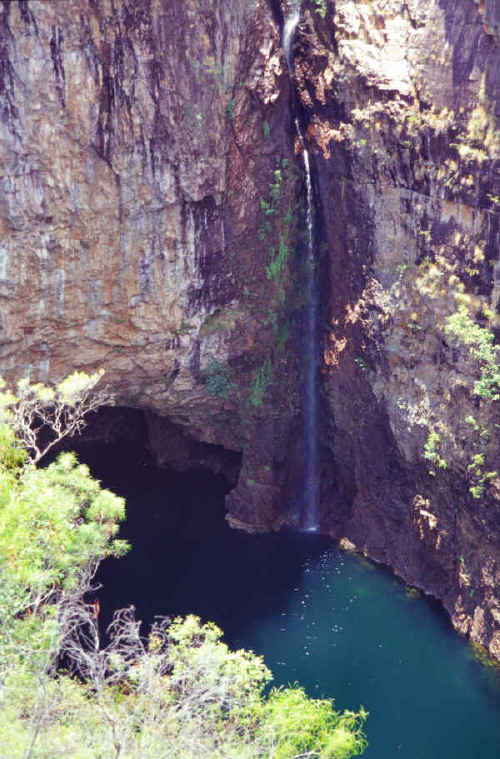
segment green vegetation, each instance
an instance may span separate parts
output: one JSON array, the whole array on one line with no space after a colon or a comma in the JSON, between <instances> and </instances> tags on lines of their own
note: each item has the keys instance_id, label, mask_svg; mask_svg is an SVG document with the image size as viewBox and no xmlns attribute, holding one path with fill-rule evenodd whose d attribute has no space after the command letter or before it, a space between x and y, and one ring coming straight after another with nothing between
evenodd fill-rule
<instances>
[{"instance_id":1,"label":"green vegetation","mask_svg":"<svg viewBox=\"0 0 500 759\"><path fill-rule=\"evenodd\" d=\"M270 293L267 310L264 316L264 325L272 325L275 337L275 344L261 365L254 371L247 400L248 406L258 408L263 404L266 391L273 379L273 367L280 355L284 352L289 335L288 323L290 314L287 298L289 294L289 263L292 245L293 208L289 190L294 186L294 176L287 158L282 158L273 173L273 180L269 185L267 197L261 197L259 202L262 219L257 235L260 242L272 241L268 248L269 256L265 269L266 279L273 285L265 291Z\"/></svg>"},{"instance_id":2,"label":"green vegetation","mask_svg":"<svg viewBox=\"0 0 500 759\"><path fill-rule=\"evenodd\" d=\"M96 607L85 600L100 560L124 554L128 546L116 537L119 522L124 518L124 500L103 489L72 453L65 453L44 469L37 469L35 460L44 447L39 440L29 449L8 424L23 417L23 399L3 388L0 399L0 742L3 756L15 759L165 759L174 755L184 759L343 759L360 754L367 744L361 728L367 713L337 712L329 700L310 700L299 687L265 690L272 676L260 657L246 650L232 651L221 641L221 632L213 623L203 624L195 617L158 620L144 637L131 609L117 612L108 631L109 643L101 644ZM55 440L69 433L61 420L65 413L51 416L59 391L24 383L34 407L43 414ZM75 399L90 382L84 375L75 375L69 384L81 390L67 395L68 418L81 424L95 402L89 397L76 416Z\"/></svg>"},{"instance_id":3,"label":"green vegetation","mask_svg":"<svg viewBox=\"0 0 500 759\"><path fill-rule=\"evenodd\" d=\"M283 177L281 169L276 169L274 172L274 181L269 186L269 199L261 198L260 201L260 206L261 210L265 216L272 216L278 212L278 204L280 197ZM283 167L286 168L287 162L285 158L283 161Z\"/></svg>"},{"instance_id":4,"label":"green vegetation","mask_svg":"<svg viewBox=\"0 0 500 759\"><path fill-rule=\"evenodd\" d=\"M477 453L472 458L471 462L467 468L470 475L473 480L473 483L469 489L472 495L475 499L479 499L483 495L486 485L498 475L497 471L484 472L485 458L485 453Z\"/></svg>"},{"instance_id":5,"label":"green vegetation","mask_svg":"<svg viewBox=\"0 0 500 759\"><path fill-rule=\"evenodd\" d=\"M499 346L495 344L494 334L476 322L471 316L466 303L460 303L457 310L447 318L445 332L455 338L468 349L469 354L473 361L477 363L479 378L474 383L472 393L487 403L492 403L500 399L500 367L498 362ZM490 431L486 428L482 428L470 414L464 421L473 429L472 445L474 452L467 466L468 475L471 483L469 489L475 499L481 498L488 483L497 477L498 471L485 471L487 448L490 437Z\"/></svg>"},{"instance_id":6,"label":"green vegetation","mask_svg":"<svg viewBox=\"0 0 500 759\"><path fill-rule=\"evenodd\" d=\"M254 372L249 399L251 404L256 407L258 407L262 405L265 393L272 380L272 365L270 360L268 359Z\"/></svg>"},{"instance_id":7,"label":"green vegetation","mask_svg":"<svg viewBox=\"0 0 500 759\"><path fill-rule=\"evenodd\" d=\"M441 438L439 434L435 432L431 432L428 436L424 450L424 457L441 469L447 469L447 462L441 457L440 452ZM434 475L435 471L430 469L430 474Z\"/></svg>"},{"instance_id":8,"label":"green vegetation","mask_svg":"<svg viewBox=\"0 0 500 759\"><path fill-rule=\"evenodd\" d=\"M494 334L473 320L466 305L461 303L457 311L448 317L445 329L446 333L452 335L468 348L471 356L479 364L480 378L474 384L473 393L478 396L488 401L495 401L500 399L500 367L498 363L499 347L494 344Z\"/></svg>"},{"instance_id":9,"label":"green vegetation","mask_svg":"<svg viewBox=\"0 0 500 759\"><path fill-rule=\"evenodd\" d=\"M280 236L279 248L278 253L275 257L272 257L270 262L266 267L266 274L267 278L277 281L281 273L284 269L290 252L289 247L283 236ZM271 254L272 256L275 250L271 249Z\"/></svg>"},{"instance_id":10,"label":"green vegetation","mask_svg":"<svg viewBox=\"0 0 500 759\"><path fill-rule=\"evenodd\" d=\"M398 321L404 332L403 354L409 342L422 360L429 347L429 337L433 335L432 312L426 299L437 300L436 311L446 313L437 331L443 346L433 360L443 382L442 388L437 382L433 388L425 381L415 383L425 394L425 398L397 399L396 405L412 423L427 427L427 438L423 452L425 459L435 465L429 469L431 475L456 463L468 483L469 491L475 499L481 498L492 484L497 487L496 455L493 437L493 423L486 421L496 414L500 397L500 349L491 326L496 323L496 315L477 293L479 282L469 282L472 276L484 276L486 260L485 240L456 229L450 249L430 239L427 255L416 259L417 277L413 269L401 284L411 305L402 309ZM447 402L465 407L464 413L451 417L442 413ZM450 364L461 362L445 375L441 366L443 361ZM447 299L451 293L455 305L450 309ZM429 226L424 214L419 221ZM414 211L419 214L422 209L416 204ZM422 343L422 349L417 345L416 340Z\"/></svg>"},{"instance_id":11,"label":"green vegetation","mask_svg":"<svg viewBox=\"0 0 500 759\"><path fill-rule=\"evenodd\" d=\"M327 17L326 16L327 10L327 0L315 0L316 12L323 18Z\"/></svg>"},{"instance_id":12,"label":"green vegetation","mask_svg":"<svg viewBox=\"0 0 500 759\"><path fill-rule=\"evenodd\" d=\"M214 358L208 366L203 375L203 379L206 390L212 395L222 398L226 398L231 391L237 387L230 377L230 370L229 366Z\"/></svg>"},{"instance_id":13,"label":"green vegetation","mask_svg":"<svg viewBox=\"0 0 500 759\"><path fill-rule=\"evenodd\" d=\"M480 425L472 415L468 415L463 421L472 428L471 438L472 438L472 446L475 451L470 462L467 467L468 476L471 482L469 489L472 495L475 499L479 499L483 494L488 483L496 477L498 473L497 471L485 471L485 467L488 443L491 436L490 432L487 428Z\"/></svg>"},{"instance_id":14,"label":"green vegetation","mask_svg":"<svg viewBox=\"0 0 500 759\"><path fill-rule=\"evenodd\" d=\"M87 591L98 564L105 557L122 555L128 545L115 538L118 523L124 516L123 500L103 489L91 478L87 467L78 464L73 454L66 453L45 469L37 469L31 464L13 468L0 461L0 626L0 684L9 691L10 683L18 687L24 681L32 688L39 685L43 689L47 685L46 678L53 673L57 655L63 643L64 634L71 628L72 604ZM45 706L36 701L30 719L36 722Z\"/></svg>"},{"instance_id":15,"label":"green vegetation","mask_svg":"<svg viewBox=\"0 0 500 759\"><path fill-rule=\"evenodd\" d=\"M233 120L234 116L235 98L231 98L226 106L226 114L227 118L231 121Z\"/></svg>"},{"instance_id":16,"label":"green vegetation","mask_svg":"<svg viewBox=\"0 0 500 759\"><path fill-rule=\"evenodd\" d=\"M12 430L35 464L56 444L66 437L78 434L85 425L85 416L105 404L111 405L112 400L105 390L95 389L104 373L100 370L92 375L76 372L69 376L54 388L46 386L41 383L31 384L26 378L18 382L15 394L6 388L6 382L0 377L0 422Z\"/></svg>"}]
</instances>

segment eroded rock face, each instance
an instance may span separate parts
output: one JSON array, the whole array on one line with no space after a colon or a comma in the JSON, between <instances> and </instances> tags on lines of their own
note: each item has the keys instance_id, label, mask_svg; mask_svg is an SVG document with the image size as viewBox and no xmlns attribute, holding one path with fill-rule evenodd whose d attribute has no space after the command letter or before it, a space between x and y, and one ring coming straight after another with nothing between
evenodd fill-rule
<instances>
[{"instance_id":1,"label":"eroded rock face","mask_svg":"<svg viewBox=\"0 0 500 759\"><path fill-rule=\"evenodd\" d=\"M303 215L300 147L295 143L290 82L280 47L279 0L39 0L1 4L0 363L2 374L57 380L75 368L90 371L102 366L118 404L149 413L148 440L157 457L183 467L190 456L214 470L241 466L237 485L227 500L231 523L249 529L271 529L294 519L301 483L300 332ZM500 40L497 4L488 0L305 1L295 48L295 84L312 159L317 202L318 279L324 310L323 380L321 528L390 565L406 579L442 599L457 629L482 643L500 659L500 575L498 451L499 405L486 354L487 333L498 334L500 290ZM482 375L482 395L474 391Z\"/></svg>"},{"instance_id":2,"label":"eroded rock face","mask_svg":"<svg viewBox=\"0 0 500 759\"><path fill-rule=\"evenodd\" d=\"M1 3L1 85L0 295L2 299L0 357L2 374L54 381L71 371L103 367L118 404L157 411L192 439L244 452L241 486L231 495L233 518L267 529L279 523L278 508L287 449L293 446L299 408L293 352L286 349L294 295L292 231L296 222L297 179L290 129L288 74L281 54L279 30L265 1L159 0L25 0ZM265 272L276 258L275 269Z\"/></svg>"},{"instance_id":3,"label":"eroded rock face","mask_svg":"<svg viewBox=\"0 0 500 759\"><path fill-rule=\"evenodd\" d=\"M499 330L500 108L500 43L495 30L496 4L440 0L355 2L340 0L329 4L325 18L311 9L304 17L297 43L297 81L312 146L329 256L330 329L324 344L325 391L332 419L328 437L337 474L323 500L323 521L337 537L347 537L375 559L391 564L402 577L442 599L457 629L489 647L491 654L499 655L500 511L497 379L488 384L488 361L479 352ZM498 356L489 353L491 375L498 375Z\"/></svg>"}]
</instances>

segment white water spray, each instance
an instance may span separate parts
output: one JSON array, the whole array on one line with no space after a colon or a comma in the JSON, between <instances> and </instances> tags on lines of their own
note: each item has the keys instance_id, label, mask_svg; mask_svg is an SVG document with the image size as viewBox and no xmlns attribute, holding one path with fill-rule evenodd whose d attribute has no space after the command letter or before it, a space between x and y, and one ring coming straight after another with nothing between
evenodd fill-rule
<instances>
[{"instance_id":1,"label":"white water spray","mask_svg":"<svg viewBox=\"0 0 500 759\"><path fill-rule=\"evenodd\" d=\"M287 17L285 19L282 34L282 46L288 65L291 74L292 73L293 65L291 50L296 28L299 22L301 6L300 0L295 0L295 2L291 2L289 8Z\"/></svg>"},{"instance_id":2,"label":"white water spray","mask_svg":"<svg viewBox=\"0 0 500 759\"><path fill-rule=\"evenodd\" d=\"M307 238L307 257L305 270L306 282L305 337L304 361L303 365L304 373L304 469L302 527L308 531L314 531L318 528L319 477L317 429L318 425L318 387L317 383L318 355L317 337L318 333L318 303L315 279L313 204L313 194L309 155L298 118L295 118L296 131L301 145L306 182L306 216ZM300 19L301 4L300 0L291 0L284 23L282 37L282 45L290 72L293 75L293 60L292 49L295 32Z\"/></svg>"}]
</instances>

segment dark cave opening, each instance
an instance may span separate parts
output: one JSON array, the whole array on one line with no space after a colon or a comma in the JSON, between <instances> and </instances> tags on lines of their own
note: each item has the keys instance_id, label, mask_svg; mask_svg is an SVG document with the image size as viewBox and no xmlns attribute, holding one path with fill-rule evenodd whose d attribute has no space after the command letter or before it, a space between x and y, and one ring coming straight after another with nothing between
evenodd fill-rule
<instances>
[{"instance_id":1,"label":"dark cave opening","mask_svg":"<svg viewBox=\"0 0 500 759\"><path fill-rule=\"evenodd\" d=\"M92 474L106 487L126 499L126 520L121 526L119 536L130 542L131 550L121 559L109 559L102 562L96 577L103 629L108 625L115 610L133 605L136 609L138 618L148 623L158 614L186 613L191 609L182 609L169 600L189 571L190 555L199 553L201 538L210 542L213 532L225 528L225 497L231 486L224 476L199 469L183 472L157 466L149 452L135 442L116 440L112 443L92 442L81 442L76 447L79 459L88 465ZM179 555L179 545L185 546Z\"/></svg>"},{"instance_id":2,"label":"dark cave opening","mask_svg":"<svg viewBox=\"0 0 500 759\"><path fill-rule=\"evenodd\" d=\"M463 645L441 613L437 616L431 604L407 597L404 586L389 572L341 551L325 535L289 530L255 536L229 527L225 519L224 499L232 484L221 471L214 473L192 461L193 469L181 472L158 466L147 444L146 424L140 413L117 409L90 423L85 435L68 443L104 486L127 498L127 517L120 535L129 540L133 548L125 558L104 560L97 576L101 629L104 633L114 610L134 605L145 635L155 616L173 617L193 613L220 626L230 647L251 649L264 656L278 686L297 681L311 695L335 699L340 708L357 708L362 702L369 711L370 758L389 756L395 745L405 746L409 757L423 756L430 744L432 757L442 756L452 734L455 756L475 756L497 744L497 690L486 690L481 667L472 668ZM465 716L481 726L480 732L456 728L466 724ZM424 730L413 718L424 703ZM107 424L112 415L116 417L114 426Z\"/></svg>"},{"instance_id":3,"label":"dark cave opening","mask_svg":"<svg viewBox=\"0 0 500 759\"><path fill-rule=\"evenodd\" d=\"M236 642L239 631L255 618L272 614L277 597L284 596L300 575L305 553L320 551L328 541L320 538L316 546L305 546L294 533L252 535L229 527L225 519L225 497L234 484L241 457L213 446L206 446L205 453L196 442L192 461L178 459L169 467L163 457L161 467L149 446L148 422L143 413L132 409L103 409L88 421L88 425L81 437L68 440L64 447L76 451L79 459L104 486L126 499L126 518L118 536L130 542L131 550L122 558L102 561L95 580L100 609L100 624L103 634L111 621L114 611L133 605L145 632L156 616L174 616L194 613L221 626L228 642ZM177 471L181 463L185 471Z\"/></svg>"}]
</instances>

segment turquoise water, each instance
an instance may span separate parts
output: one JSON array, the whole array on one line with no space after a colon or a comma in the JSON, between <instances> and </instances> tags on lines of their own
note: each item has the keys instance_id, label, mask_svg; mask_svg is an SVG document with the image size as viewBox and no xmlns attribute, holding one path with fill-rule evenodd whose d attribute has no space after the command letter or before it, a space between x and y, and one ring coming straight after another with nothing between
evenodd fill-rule
<instances>
[{"instance_id":1,"label":"turquoise water","mask_svg":"<svg viewBox=\"0 0 500 759\"><path fill-rule=\"evenodd\" d=\"M261 654L275 675L275 685L298 681L313 696L334 698L339 709L364 707L371 713L365 727L370 745L364 756L368 759L492 759L500 758L500 691L498 675L479 664L466 642L455 634L439 605L424 599L409 599L402 584L388 571L339 551L328 539L314 534L285 532L278 534L254 536L229 529L224 521L223 497L225 488L223 481L192 473L182 476L163 475L153 468L137 469L133 454L128 463L121 454L114 470L109 456L98 452L93 469L105 484L128 498L128 520L123 531L135 547L125 559L104 562L98 579L105 585L101 595L101 616L105 622L113 608L135 604L138 617L148 624L156 614L171 615L194 612L221 625L231 646L247 647Z\"/></svg>"},{"instance_id":2,"label":"turquoise water","mask_svg":"<svg viewBox=\"0 0 500 759\"><path fill-rule=\"evenodd\" d=\"M248 624L235 639L236 643L263 653L279 683L299 682L313 695L335 698L338 707L356 709L361 704L371 713L365 727L371 745L365 754L368 759L403 757L407 759L436 759L446 757L457 759L489 759L500 756L500 695L498 675L480 665L467 645L453 633L444 615L426 599L409 599L403 586L388 573L330 547L315 558L304 558L302 574L286 598L282 598L271 613Z\"/></svg>"}]
</instances>

